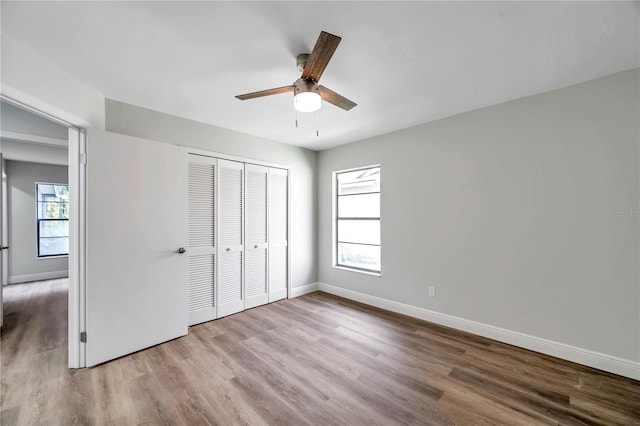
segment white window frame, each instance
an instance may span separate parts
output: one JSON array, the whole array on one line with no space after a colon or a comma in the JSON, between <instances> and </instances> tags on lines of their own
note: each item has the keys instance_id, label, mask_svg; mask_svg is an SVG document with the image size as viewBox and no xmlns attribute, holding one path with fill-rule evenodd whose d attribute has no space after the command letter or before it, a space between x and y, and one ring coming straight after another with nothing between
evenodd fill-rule
<instances>
[{"instance_id":1,"label":"white window frame","mask_svg":"<svg viewBox=\"0 0 640 426\"><path fill-rule=\"evenodd\" d=\"M338 259L338 245L340 242L338 238L338 206L339 202L338 187L338 175L345 173L376 168L382 168L378 163L373 165L365 166L335 171L332 174L332 198L333 202L332 223L332 265L334 268L364 274L376 276L382 276L382 237L380 234L380 242L379 246L381 251L380 256L380 269L379 271L345 265L339 264ZM381 229L382 227L381 212L379 218ZM379 194L383 193L380 189Z\"/></svg>"}]
</instances>

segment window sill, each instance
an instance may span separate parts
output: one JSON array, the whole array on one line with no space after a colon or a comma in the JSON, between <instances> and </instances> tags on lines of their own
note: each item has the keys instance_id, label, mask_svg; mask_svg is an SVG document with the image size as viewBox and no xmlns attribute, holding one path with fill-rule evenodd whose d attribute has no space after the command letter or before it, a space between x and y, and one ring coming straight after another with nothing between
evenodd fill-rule
<instances>
[{"instance_id":1,"label":"window sill","mask_svg":"<svg viewBox=\"0 0 640 426\"><path fill-rule=\"evenodd\" d=\"M63 258L67 258L70 256L67 254L62 254L64 255L60 255L42 256L37 256L36 259L39 260L54 259Z\"/></svg>"},{"instance_id":2,"label":"window sill","mask_svg":"<svg viewBox=\"0 0 640 426\"><path fill-rule=\"evenodd\" d=\"M335 265L333 265L333 268L362 274L374 276L378 276L378 277L382 275L381 272L373 272L360 270L341 266Z\"/></svg>"}]
</instances>

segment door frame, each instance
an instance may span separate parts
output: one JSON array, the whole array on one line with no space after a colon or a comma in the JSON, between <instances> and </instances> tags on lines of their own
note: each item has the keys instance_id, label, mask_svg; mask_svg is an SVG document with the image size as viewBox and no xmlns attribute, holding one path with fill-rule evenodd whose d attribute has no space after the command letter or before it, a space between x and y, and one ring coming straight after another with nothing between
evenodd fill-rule
<instances>
[{"instance_id":1,"label":"door frame","mask_svg":"<svg viewBox=\"0 0 640 426\"><path fill-rule=\"evenodd\" d=\"M0 100L69 128L68 146L69 223L68 294L68 368L81 368L86 366L85 351L85 345L80 342L80 331L84 330L85 314L85 281L84 277L86 253L85 244L85 191L86 185L83 160L86 163L86 132L84 128L88 123L79 120L72 122L62 118L71 116L67 112L52 106L40 103L38 108L31 105L36 99L27 98L23 100L0 93Z\"/></svg>"},{"instance_id":2,"label":"door frame","mask_svg":"<svg viewBox=\"0 0 640 426\"><path fill-rule=\"evenodd\" d=\"M8 189L8 185L6 172L2 166L2 169L2 207L2 211L0 215L2 219L2 223L0 225L2 228L0 244L3 246L8 246L8 195L7 197ZM8 254L4 249L0 253L2 265L2 276L0 280L0 285L5 286L8 281ZM4 162L3 156L0 156L0 160Z\"/></svg>"}]
</instances>

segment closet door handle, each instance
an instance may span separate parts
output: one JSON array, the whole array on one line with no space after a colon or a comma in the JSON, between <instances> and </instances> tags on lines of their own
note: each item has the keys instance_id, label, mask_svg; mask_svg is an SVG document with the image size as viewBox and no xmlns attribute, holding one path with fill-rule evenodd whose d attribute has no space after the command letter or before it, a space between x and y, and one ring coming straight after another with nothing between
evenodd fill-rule
<instances>
[{"instance_id":1,"label":"closet door handle","mask_svg":"<svg viewBox=\"0 0 640 426\"><path fill-rule=\"evenodd\" d=\"M187 251L186 250L184 247L180 247L177 251L177 253L182 254L183 254Z\"/></svg>"},{"instance_id":2,"label":"closet door handle","mask_svg":"<svg viewBox=\"0 0 640 426\"><path fill-rule=\"evenodd\" d=\"M2 246L1 248L0 246L0 250L5 250L9 249L9 246Z\"/></svg>"}]
</instances>

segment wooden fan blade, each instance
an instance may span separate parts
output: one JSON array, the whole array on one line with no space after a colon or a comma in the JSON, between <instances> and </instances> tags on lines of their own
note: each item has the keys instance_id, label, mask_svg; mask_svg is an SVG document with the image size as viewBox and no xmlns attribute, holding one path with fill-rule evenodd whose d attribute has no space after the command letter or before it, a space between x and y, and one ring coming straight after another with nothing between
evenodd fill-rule
<instances>
[{"instance_id":1,"label":"wooden fan blade","mask_svg":"<svg viewBox=\"0 0 640 426\"><path fill-rule=\"evenodd\" d=\"M302 79L311 80L318 82L342 38L322 31L311 54L310 55L301 76Z\"/></svg>"},{"instance_id":2,"label":"wooden fan blade","mask_svg":"<svg viewBox=\"0 0 640 426\"><path fill-rule=\"evenodd\" d=\"M351 110L351 109L357 105L356 103L333 91L324 86L320 85L318 89L322 99L327 102L339 107L347 111Z\"/></svg>"},{"instance_id":3,"label":"wooden fan blade","mask_svg":"<svg viewBox=\"0 0 640 426\"><path fill-rule=\"evenodd\" d=\"M286 86L260 91L235 96L237 99L244 100L273 95L293 91L294 87L293 85L288 85L290 86Z\"/></svg>"}]
</instances>

